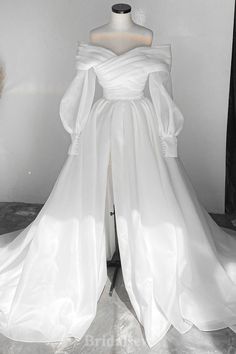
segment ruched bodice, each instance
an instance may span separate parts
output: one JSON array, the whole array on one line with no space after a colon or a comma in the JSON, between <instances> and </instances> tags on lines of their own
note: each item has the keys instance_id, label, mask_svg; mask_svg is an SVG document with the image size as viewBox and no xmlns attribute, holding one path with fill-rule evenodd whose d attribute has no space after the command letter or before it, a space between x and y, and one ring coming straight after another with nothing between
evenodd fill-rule
<instances>
[{"instance_id":1,"label":"ruched bodice","mask_svg":"<svg viewBox=\"0 0 236 354\"><path fill-rule=\"evenodd\" d=\"M117 101L125 101L139 100L144 98L144 90L147 80L149 80L149 87L152 101L144 104L149 104L149 108L156 116L161 144L164 156L177 157L177 137L183 126L184 119L182 114L176 105L172 98L172 89L170 73L172 58L170 44L164 44L150 47L148 46L142 46L134 48L120 55L118 55L109 49L95 45L87 43L78 42L76 57L76 76L68 88L61 101L60 108L60 115L65 129L71 134L72 144L69 150L69 154L77 154L79 147L79 137L89 117L93 102L95 90L95 83L96 78L103 89L103 95L100 99L111 101L117 104Z\"/></svg>"},{"instance_id":2,"label":"ruched bodice","mask_svg":"<svg viewBox=\"0 0 236 354\"><path fill-rule=\"evenodd\" d=\"M169 70L170 72L172 58L171 51L171 44L163 44L155 46L139 46L119 55L106 48L88 43L78 42L76 57L76 66L77 70L87 70L93 67L97 73L100 70L107 73L116 70L120 72L120 68L126 67L126 73L135 75L136 74L131 70L137 68L143 68L141 69L148 72L159 70ZM130 66L132 63L132 69Z\"/></svg>"},{"instance_id":3,"label":"ruched bodice","mask_svg":"<svg viewBox=\"0 0 236 354\"><path fill-rule=\"evenodd\" d=\"M78 70L85 70L90 68L94 68L99 83L103 89L103 97L107 99L138 99L144 96L143 90L149 73L155 71L170 71L171 59L171 46L168 44L150 47L144 46L134 48L123 54L119 55L106 48L86 43L79 43L76 58Z\"/></svg>"}]
</instances>

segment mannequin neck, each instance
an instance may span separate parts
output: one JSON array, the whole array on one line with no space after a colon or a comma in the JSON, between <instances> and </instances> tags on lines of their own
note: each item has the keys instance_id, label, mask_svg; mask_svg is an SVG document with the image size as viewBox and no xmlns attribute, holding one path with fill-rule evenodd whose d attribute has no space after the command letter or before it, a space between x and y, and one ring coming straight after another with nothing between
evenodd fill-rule
<instances>
[{"instance_id":1,"label":"mannequin neck","mask_svg":"<svg viewBox=\"0 0 236 354\"><path fill-rule=\"evenodd\" d=\"M129 28L134 24L131 17L131 13L122 14L118 14L112 11L110 21L109 23L112 28L116 29L120 30L119 29L123 30Z\"/></svg>"}]
</instances>

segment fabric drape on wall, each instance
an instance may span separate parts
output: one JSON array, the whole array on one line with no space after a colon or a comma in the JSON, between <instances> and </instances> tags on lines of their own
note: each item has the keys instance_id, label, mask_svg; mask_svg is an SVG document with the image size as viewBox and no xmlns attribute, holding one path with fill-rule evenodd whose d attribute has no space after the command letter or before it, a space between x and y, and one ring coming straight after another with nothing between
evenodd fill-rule
<instances>
[{"instance_id":1,"label":"fabric drape on wall","mask_svg":"<svg viewBox=\"0 0 236 354\"><path fill-rule=\"evenodd\" d=\"M236 25L235 10L234 12L234 22L233 37L232 54L231 67L230 88L229 99L228 118L227 129L226 152L226 171L225 194L225 211L228 215L236 212Z\"/></svg>"}]
</instances>

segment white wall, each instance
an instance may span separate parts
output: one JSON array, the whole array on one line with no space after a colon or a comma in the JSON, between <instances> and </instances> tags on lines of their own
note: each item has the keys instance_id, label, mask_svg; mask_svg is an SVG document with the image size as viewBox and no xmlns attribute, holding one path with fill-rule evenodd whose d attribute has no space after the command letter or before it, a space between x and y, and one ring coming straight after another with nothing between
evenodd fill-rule
<instances>
[{"instance_id":1,"label":"white wall","mask_svg":"<svg viewBox=\"0 0 236 354\"><path fill-rule=\"evenodd\" d=\"M11 0L0 0L0 35L1 60L5 68L5 86L0 102L0 201L45 202L65 160L70 139L68 135L63 129L59 116L59 101L75 72L74 65L75 48L77 40L88 41L89 30L108 21L113 1L103 0L96 1L68 0L24 0L20 2ZM178 0L156 0L140 1L128 1L133 8L134 19L154 31L153 44L164 43L172 43L173 64L172 72L174 97L185 118L185 126L179 138L179 149L181 158L201 201L208 211L224 212L225 156L225 143L228 101L234 6L234 0Z\"/></svg>"}]
</instances>

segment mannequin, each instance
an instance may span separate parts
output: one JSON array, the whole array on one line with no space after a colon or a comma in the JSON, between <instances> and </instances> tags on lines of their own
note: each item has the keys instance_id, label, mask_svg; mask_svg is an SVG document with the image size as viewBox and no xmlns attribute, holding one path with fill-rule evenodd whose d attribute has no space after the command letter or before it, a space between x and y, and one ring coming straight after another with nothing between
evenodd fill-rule
<instances>
[{"instance_id":1,"label":"mannequin","mask_svg":"<svg viewBox=\"0 0 236 354\"><path fill-rule=\"evenodd\" d=\"M131 17L131 6L127 4L116 4L112 6L110 22L106 24L96 28L90 31L90 40L91 44L98 45L102 46L109 49L118 55L122 54L125 52L138 46L151 46L153 37L153 31L143 26L134 23Z\"/></svg>"},{"instance_id":2,"label":"mannequin","mask_svg":"<svg viewBox=\"0 0 236 354\"><path fill-rule=\"evenodd\" d=\"M110 20L108 23L91 30L89 34L91 44L101 46L106 48L118 55L122 54L136 47L143 46L151 46L153 37L153 31L143 26L134 23L131 16L131 5L121 3L113 5ZM113 237L107 237L106 241L107 249L107 259L111 260L114 253L118 246L118 241L114 234L114 225L113 221L110 217L106 223L107 235L113 235ZM114 210L114 204L112 180L112 170L111 153L110 155L108 167L106 202L106 215L109 211Z\"/></svg>"}]
</instances>

